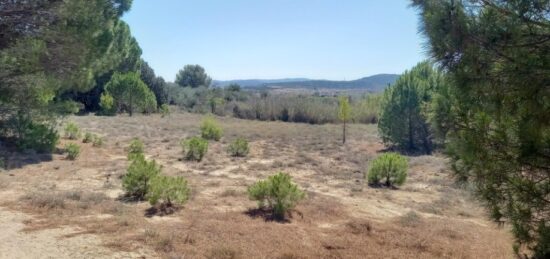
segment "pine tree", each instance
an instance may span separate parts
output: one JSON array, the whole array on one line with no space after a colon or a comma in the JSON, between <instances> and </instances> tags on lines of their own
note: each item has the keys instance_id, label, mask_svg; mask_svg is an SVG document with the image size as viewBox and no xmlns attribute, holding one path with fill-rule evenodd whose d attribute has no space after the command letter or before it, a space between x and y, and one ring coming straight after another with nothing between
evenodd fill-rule
<instances>
[{"instance_id":1,"label":"pine tree","mask_svg":"<svg viewBox=\"0 0 550 259\"><path fill-rule=\"evenodd\" d=\"M550 258L550 57L550 0L533 1L473 0L414 0L413 5L420 11L423 32L429 41L431 55L448 73L451 84L441 96L446 96L450 102L446 107L441 100L435 111L439 119L435 120L445 134L448 149L457 177L473 183L480 198L484 201L494 221L510 223L517 241L516 252L529 251L534 258Z\"/></svg>"}]
</instances>

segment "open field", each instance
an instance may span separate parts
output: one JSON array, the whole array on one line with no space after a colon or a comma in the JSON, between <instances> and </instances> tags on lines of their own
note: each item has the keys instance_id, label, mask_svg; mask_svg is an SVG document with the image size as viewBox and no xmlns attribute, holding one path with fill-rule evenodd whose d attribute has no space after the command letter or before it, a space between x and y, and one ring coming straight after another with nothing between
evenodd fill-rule
<instances>
[{"instance_id":1,"label":"open field","mask_svg":"<svg viewBox=\"0 0 550 259\"><path fill-rule=\"evenodd\" d=\"M103 148L81 143L81 156L75 161L66 160L64 155L43 156L34 154L7 155L6 166L12 169L0 173L0 258L297 258L513 258L512 239L506 228L499 228L487 220L483 211L467 192L454 185L444 159L438 155L409 157L409 179L400 189L392 190L371 188L366 185L363 174L370 160L384 149L376 133L376 125L350 125L347 145L341 145L341 127L337 125L314 125L241 120L230 118L218 118L226 136L219 142L211 142L205 159L200 163L183 160L179 143L180 139L198 134L202 115L183 113L176 113L164 118L158 115L103 117L90 116L70 117L86 132L92 132L106 137ZM167 216L151 215L150 204L124 202L118 199L122 193L120 179L127 167L126 148L133 137L139 137L145 144L145 154L163 165L163 174L186 176L192 189L192 197L182 210ZM269 221L248 212L257 205L246 197L246 188L255 181L279 171L288 172L307 193L307 197L298 207L291 220L284 223ZM237 137L244 137L251 142L251 154L245 158L231 158L226 151L227 144ZM62 140L61 146L70 141Z\"/></svg>"}]
</instances>

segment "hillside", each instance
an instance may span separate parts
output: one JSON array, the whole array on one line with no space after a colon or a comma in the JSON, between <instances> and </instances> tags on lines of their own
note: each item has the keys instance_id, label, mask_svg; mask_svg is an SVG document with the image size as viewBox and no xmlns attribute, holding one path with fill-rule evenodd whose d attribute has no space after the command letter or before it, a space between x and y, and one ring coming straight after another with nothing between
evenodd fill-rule
<instances>
[{"instance_id":1,"label":"hillside","mask_svg":"<svg viewBox=\"0 0 550 259\"><path fill-rule=\"evenodd\" d=\"M214 85L217 85L223 87L233 83L239 84L243 87L255 88L259 87L276 88L287 88L330 89L364 89L375 92L381 92L388 84L393 84L399 75L393 74L378 74L372 76L361 78L356 80L346 81L318 80L305 79L301 78L266 80L242 80L220 81L214 81Z\"/></svg>"}]
</instances>

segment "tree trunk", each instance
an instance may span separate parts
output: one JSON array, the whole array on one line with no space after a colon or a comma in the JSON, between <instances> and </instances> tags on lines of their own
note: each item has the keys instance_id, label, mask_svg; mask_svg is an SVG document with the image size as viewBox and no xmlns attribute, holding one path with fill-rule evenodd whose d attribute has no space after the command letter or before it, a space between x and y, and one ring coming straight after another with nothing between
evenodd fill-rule
<instances>
[{"instance_id":1,"label":"tree trunk","mask_svg":"<svg viewBox=\"0 0 550 259\"><path fill-rule=\"evenodd\" d=\"M134 97L130 94L129 109L129 115L131 118L133 111L133 98L131 97Z\"/></svg>"},{"instance_id":2,"label":"tree trunk","mask_svg":"<svg viewBox=\"0 0 550 259\"><path fill-rule=\"evenodd\" d=\"M343 142L345 145L346 139L346 121L344 121L343 128Z\"/></svg>"}]
</instances>

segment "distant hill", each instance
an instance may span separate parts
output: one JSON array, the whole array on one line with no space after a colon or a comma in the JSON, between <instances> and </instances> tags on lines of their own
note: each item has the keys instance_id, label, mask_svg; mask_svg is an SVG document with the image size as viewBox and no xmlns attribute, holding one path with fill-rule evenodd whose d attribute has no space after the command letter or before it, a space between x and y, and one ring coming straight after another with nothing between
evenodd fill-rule
<instances>
[{"instance_id":1,"label":"distant hill","mask_svg":"<svg viewBox=\"0 0 550 259\"><path fill-rule=\"evenodd\" d=\"M272 88L295 88L318 89L363 89L374 92L382 92L389 84L393 84L399 75L395 74L378 74L372 76L361 78L356 80L346 81L316 80L301 78L266 80L256 80L258 79L249 80L214 81L214 85L224 87L230 84L235 83L248 88L257 88L261 87Z\"/></svg>"},{"instance_id":2,"label":"distant hill","mask_svg":"<svg viewBox=\"0 0 550 259\"><path fill-rule=\"evenodd\" d=\"M296 82L307 81L311 79L303 78L286 78L284 79L256 79L234 80L229 80L225 81L219 80L214 80L213 83L214 86L225 87L231 84L238 84L242 87L260 87L266 84L279 83L283 83Z\"/></svg>"}]
</instances>

